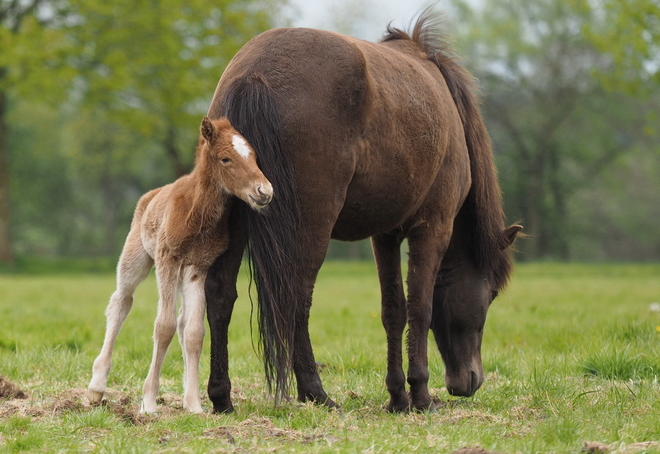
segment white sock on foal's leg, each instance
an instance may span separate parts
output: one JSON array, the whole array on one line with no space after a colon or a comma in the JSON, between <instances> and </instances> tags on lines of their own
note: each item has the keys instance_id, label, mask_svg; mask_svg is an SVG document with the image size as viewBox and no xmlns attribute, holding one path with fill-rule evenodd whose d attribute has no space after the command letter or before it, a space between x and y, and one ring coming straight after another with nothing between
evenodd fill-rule
<instances>
[{"instance_id":1,"label":"white sock on foal's leg","mask_svg":"<svg viewBox=\"0 0 660 454\"><path fill-rule=\"evenodd\" d=\"M199 388L199 363L205 332L204 322L205 308L205 301L204 288L205 274L197 273L189 267L185 271L183 282L182 315L185 319L183 329L179 331L183 348L184 366L184 394L183 405L185 409L194 413L203 413Z\"/></svg>"}]
</instances>

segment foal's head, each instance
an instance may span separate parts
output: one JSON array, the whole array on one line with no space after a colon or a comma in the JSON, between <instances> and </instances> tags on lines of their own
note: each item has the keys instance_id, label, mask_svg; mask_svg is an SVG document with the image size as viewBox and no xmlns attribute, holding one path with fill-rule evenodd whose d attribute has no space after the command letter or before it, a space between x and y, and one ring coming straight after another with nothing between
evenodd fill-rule
<instances>
[{"instance_id":1,"label":"foal's head","mask_svg":"<svg viewBox=\"0 0 660 454\"><path fill-rule=\"evenodd\" d=\"M234 129L226 118L211 120L205 116L200 127L201 135L197 166L201 167L200 171L206 172L208 177L222 186L225 191L239 197L253 208L259 210L263 208L272 200L273 190L271 183L265 177L257 165L256 154L248 142Z\"/></svg>"}]
</instances>

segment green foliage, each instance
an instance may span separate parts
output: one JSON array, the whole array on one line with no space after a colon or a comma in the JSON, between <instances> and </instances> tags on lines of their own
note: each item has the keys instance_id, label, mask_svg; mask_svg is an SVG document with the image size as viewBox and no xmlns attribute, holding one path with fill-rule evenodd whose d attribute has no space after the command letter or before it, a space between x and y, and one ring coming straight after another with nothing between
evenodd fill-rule
<instances>
[{"instance_id":1,"label":"green foliage","mask_svg":"<svg viewBox=\"0 0 660 454\"><path fill-rule=\"evenodd\" d=\"M139 195L167 183L191 168L201 119L224 67L244 42L265 29L284 22L280 12L287 0L234 0L173 2L81 0L0 1L0 256L9 242L18 258L64 256L117 258ZM479 79L484 97L484 114L493 138L508 218L523 223L529 238L519 244L522 259L623 260L657 260L660 255L660 214L657 201L660 171L657 128L659 6L657 0L606 0L595 3L584 0L510 0L478 3L455 0L456 20L452 20L461 55ZM366 32L370 4L348 0L335 5L330 18ZM332 243L329 258L371 259L369 241L353 244ZM648 99L634 98L631 94L645 94ZM387 19L377 19L379 31ZM4 234L10 220L10 236Z\"/></svg>"},{"instance_id":2,"label":"green foliage","mask_svg":"<svg viewBox=\"0 0 660 454\"><path fill-rule=\"evenodd\" d=\"M138 197L148 190L172 181L192 167L199 126L224 67L243 43L280 20L278 10L287 0L224 0L211 4L199 0L176 2L61 0L14 2L2 0L0 6L0 160L4 168L0 175L0 247L9 244L18 256L35 255L116 256L122 244ZM11 220L11 235L7 236L3 227Z\"/></svg>"},{"instance_id":3,"label":"green foliage","mask_svg":"<svg viewBox=\"0 0 660 454\"><path fill-rule=\"evenodd\" d=\"M602 24L602 12L584 1L543 0L539 1L506 0L488 3L473 9L461 3L461 20L469 26L457 28L462 53L467 54L471 68L481 82L484 96L484 115L493 139L508 217L522 223L530 237L519 245L524 259L548 258L593 260L607 258L656 259L660 240L657 229L648 230L644 219L636 211L652 214L646 218L656 223L655 203L649 201L657 191L657 143L646 123L658 100L640 101L624 93L605 91L593 72L608 73L612 70L609 56L584 36L584 30ZM622 174L624 162L637 167L641 178L618 178L615 184L611 177ZM635 200L635 208L615 203L626 192L628 200ZM650 167L647 174L636 162L646 162Z\"/></svg>"},{"instance_id":4,"label":"green foliage","mask_svg":"<svg viewBox=\"0 0 660 454\"><path fill-rule=\"evenodd\" d=\"M90 408L82 397L91 373L91 365L103 339L104 307L115 283L113 274L97 275L0 276L0 342L17 344L15 349L0 348L0 374L30 394L27 400L0 401L0 452L38 451L45 452L274 452L451 452L467 445L497 452L576 453L586 441L599 441L617 452L658 452L659 445L646 443L660 439L660 417L658 373L660 315L648 309L660 296L659 265L568 265L551 263L519 265L509 288L493 304L486 327L482 352L487 380L475 396L469 399L448 397L443 385L443 365L431 339L429 345L430 388L441 404L434 413L395 415L385 413L385 336L380 322L378 281L373 263L333 262L324 265L317 282L310 323L312 340L326 390L342 404L342 411L330 411L308 404L286 403L276 409L266 393L262 367L253 349L246 273L239 273L239 293L229 334L230 371L237 413L230 415L187 415L180 404L182 366L180 345L174 340L163 371L161 415L145 417L137 414L141 387L149 365L157 295L153 275L137 291L134 306L117 341L110 380L109 401L103 408ZM201 361L202 382L208 374L208 335ZM80 344L75 350L66 347L68 341Z\"/></svg>"},{"instance_id":5,"label":"green foliage","mask_svg":"<svg viewBox=\"0 0 660 454\"><path fill-rule=\"evenodd\" d=\"M211 4L201 0L188 1L184 4L171 0L157 2L120 0L109 3L102 1L86 1L72 2L76 15L82 19L71 34L80 53L70 58L81 71L82 81L78 95L93 109L100 107L110 116L110 120L128 125L132 131L151 137L166 148L174 166L174 173L181 174L190 168L199 124L223 68L246 41L271 26L275 9L282 2L263 0L225 0Z\"/></svg>"},{"instance_id":6,"label":"green foliage","mask_svg":"<svg viewBox=\"0 0 660 454\"><path fill-rule=\"evenodd\" d=\"M585 36L595 44L603 52L611 58L611 71L598 74L610 90L622 89L637 95L648 95L655 90L660 82L660 3L656 0L603 0L602 18L598 24L587 24L584 28Z\"/></svg>"}]
</instances>

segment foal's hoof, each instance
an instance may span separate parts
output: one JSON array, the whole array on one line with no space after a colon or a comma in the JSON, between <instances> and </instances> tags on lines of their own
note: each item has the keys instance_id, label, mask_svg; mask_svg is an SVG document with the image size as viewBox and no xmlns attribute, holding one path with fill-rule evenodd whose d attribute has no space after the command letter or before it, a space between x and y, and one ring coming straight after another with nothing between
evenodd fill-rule
<instances>
[{"instance_id":1,"label":"foal's hoof","mask_svg":"<svg viewBox=\"0 0 660 454\"><path fill-rule=\"evenodd\" d=\"M203 414L204 412L204 411L201 406L198 407L194 406L190 407L184 406L184 409L190 413L193 414Z\"/></svg>"},{"instance_id":2,"label":"foal's hoof","mask_svg":"<svg viewBox=\"0 0 660 454\"><path fill-rule=\"evenodd\" d=\"M86 397L87 397L91 405L101 405L104 394L103 392L99 392L88 389L86 393Z\"/></svg>"},{"instance_id":3,"label":"foal's hoof","mask_svg":"<svg viewBox=\"0 0 660 454\"><path fill-rule=\"evenodd\" d=\"M157 406L155 405L145 405L143 401L140 407L139 412L141 415L155 415L158 413Z\"/></svg>"}]
</instances>

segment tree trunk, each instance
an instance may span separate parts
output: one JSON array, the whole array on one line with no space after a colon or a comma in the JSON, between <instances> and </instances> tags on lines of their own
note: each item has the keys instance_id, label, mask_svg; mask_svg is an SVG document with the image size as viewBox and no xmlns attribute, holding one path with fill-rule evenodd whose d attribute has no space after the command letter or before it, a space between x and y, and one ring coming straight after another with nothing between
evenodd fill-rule
<instances>
[{"instance_id":1,"label":"tree trunk","mask_svg":"<svg viewBox=\"0 0 660 454\"><path fill-rule=\"evenodd\" d=\"M7 138L8 130L6 118L7 110L7 96L4 91L0 91L0 263L5 263L12 264L14 260L11 244L10 225L10 201L9 197L10 187L9 156L8 142ZM0 81L4 78L6 72L6 68L0 68Z\"/></svg>"}]
</instances>

